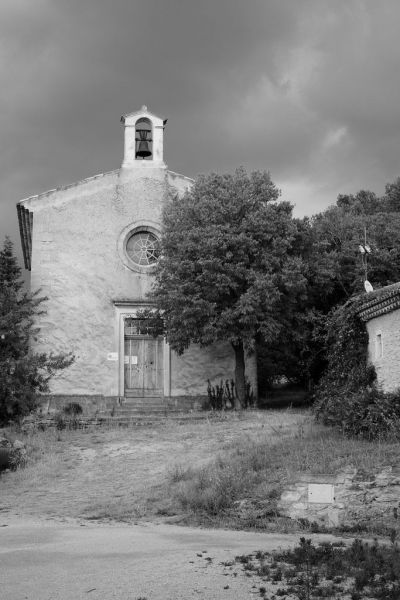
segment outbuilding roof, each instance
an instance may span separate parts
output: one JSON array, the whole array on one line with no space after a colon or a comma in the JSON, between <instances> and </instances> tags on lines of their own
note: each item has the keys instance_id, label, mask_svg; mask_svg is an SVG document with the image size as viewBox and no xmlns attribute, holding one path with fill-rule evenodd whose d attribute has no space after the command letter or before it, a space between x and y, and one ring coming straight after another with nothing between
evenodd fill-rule
<instances>
[{"instance_id":1,"label":"outbuilding roof","mask_svg":"<svg viewBox=\"0 0 400 600\"><path fill-rule=\"evenodd\" d=\"M364 295L365 299L358 311L359 316L363 321L367 321L400 308L400 282L386 286Z\"/></svg>"}]
</instances>

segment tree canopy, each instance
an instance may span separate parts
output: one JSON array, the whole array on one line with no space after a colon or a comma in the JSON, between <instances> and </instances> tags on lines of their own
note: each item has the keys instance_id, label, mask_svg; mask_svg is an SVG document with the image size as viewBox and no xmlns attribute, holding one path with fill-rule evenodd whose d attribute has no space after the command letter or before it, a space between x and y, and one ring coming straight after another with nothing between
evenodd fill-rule
<instances>
[{"instance_id":1,"label":"tree canopy","mask_svg":"<svg viewBox=\"0 0 400 600\"><path fill-rule=\"evenodd\" d=\"M375 288L400 281L400 178L393 183L386 185L385 193L381 198L369 190L362 190L355 194L340 195L335 205L312 217L296 220L297 234L295 245L306 266L304 273L307 280L306 295L301 297L295 310L290 313L286 326L281 329L278 339L261 345L259 354L262 367L261 390L266 391L273 382L283 376L294 382L309 386L318 381L329 361L329 345L326 341L327 329L331 312L354 296L364 292L365 273L359 246L364 244L365 229L371 253L368 257L368 278Z\"/></svg>"},{"instance_id":2,"label":"tree canopy","mask_svg":"<svg viewBox=\"0 0 400 600\"><path fill-rule=\"evenodd\" d=\"M155 286L152 296L163 316L167 338L172 348L181 354L193 343L206 346L221 340L231 343L235 354L235 379L238 401L243 403L245 386L245 352L254 349L257 338L271 341L277 337L284 321L305 289L305 278L302 272L302 262L294 250L297 229L292 216L292 206L287 202L277 202L280 193L267 172L254 172L249 175L244 168L238 168L234 174L200 176L189 191L182 198L174 197L165 207L163 218L163 233L161 245L161 257L157 269Z\"/></svg>"}]
</instances>

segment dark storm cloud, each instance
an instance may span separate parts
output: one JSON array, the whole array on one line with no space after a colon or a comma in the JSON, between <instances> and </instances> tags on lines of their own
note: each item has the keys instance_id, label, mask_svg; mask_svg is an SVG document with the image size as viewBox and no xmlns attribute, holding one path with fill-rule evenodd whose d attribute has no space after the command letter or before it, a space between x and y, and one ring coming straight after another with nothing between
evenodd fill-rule
<instances>
[{"instance_id":1,"label":"dark storm cloud","mask_svg":"<svg viewBox=\"0 0 400 600\"><path fill-rule=\"evenodd\" d=\"M166 159L170 168L191 176L210 170L230 170L241 163L250 168L268 168L286 196L297 203L297 212L310 214L335 201L336 194L368 187L382 192L384 183L398 175L400 88L398 77L400 53L397 37L400 7L395 0L378 3L372 0L201 0L3 0L0 9L0 77L2 92L0 99L1 164L0 235L10 232L16 240L15 202L23 197L120 166L122 155L122 132L118 117L146 103L152 111L169 118L166 134Z\"/></svg>"}]
</instances>

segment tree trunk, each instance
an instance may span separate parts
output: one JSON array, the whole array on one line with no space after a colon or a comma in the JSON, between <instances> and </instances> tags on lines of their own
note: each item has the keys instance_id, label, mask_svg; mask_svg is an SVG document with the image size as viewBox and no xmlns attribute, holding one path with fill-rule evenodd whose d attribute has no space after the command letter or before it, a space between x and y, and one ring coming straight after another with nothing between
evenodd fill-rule
<instances>
[{"instance_id":1,"label":"tree trunk","mask_svg":"<svg viewBox=\"0 0 400 600\"><path fill-rule=\"evenodd\" d=\"M241 410L245 404L245 357L243 344L242 340L237 343L232 343L233 348L235 353L235 387L236 391L235 400L235 410Z\"/></svg>"}]
</instances>

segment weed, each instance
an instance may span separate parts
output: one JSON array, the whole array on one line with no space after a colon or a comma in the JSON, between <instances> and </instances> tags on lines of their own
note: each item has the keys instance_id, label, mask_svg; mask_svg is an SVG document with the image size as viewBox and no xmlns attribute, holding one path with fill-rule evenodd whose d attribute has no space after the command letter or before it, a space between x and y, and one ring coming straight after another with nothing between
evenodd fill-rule
<instances>
[{"instance_id":1,"label":"weed","mask_svg":"<svg viewBox=\"0 0 400 600\"><path fill-rule=\"evenodd\" d=\"M180 464L175 464L169 471L169 478L172 483L177 483L181 481L185 481L189 479L193 476L193 472L191 468L185 467Z\"/></svg>"},{"instance_id":2,"label":"weed","mask_svg":"<svg viewBox=\"0 0 400 600\"><path fill-rule=\"evenodd\" d=\"M237 557L247 572L260 575L260 568L268 558L270 569L270 579L273 583L282 582L288 585L277 589L274 595L282 597L290 593L300 600L311 600L311 598L324 598L341 597L345 589L346 594L355 600L367 597L371 599L388 600L398 600L400 596L400 550L397 544L387 545L380 545L375 541L372 545L357 539L349 546L325 543L315 547L310 539L301 538L299 545L292 550L270 554L258 552L253 555Z\"/></svg>"},{"instance_id":3,"label":"weed","mask_svg":"<svg viewBox=\"0 0 400 600\"><path fill-rule=\"evenodd\" d=\"M233 408L235 404L236 391L235 390L235 384L233 380L228 380L222 381L214 386L211 383L209 379L207 382L207 391L208 401L206 407L212 410L220 411ZM252 407L255 405L255 397L250 382L246 377L245 384L245 395L243 407L244 409Z\"/></svg>"},{"instance_id":4,"label":"weed","mask_svg":"<svg viewBox=\"0 0 400 600\"><path fill-rule=\"evenodd\" d=\"M83 410L80 404L76 402L70 402L64 406L63 411L64 414L70 416L75 415L82 414Z\"/></svg>"}]
</instances>

